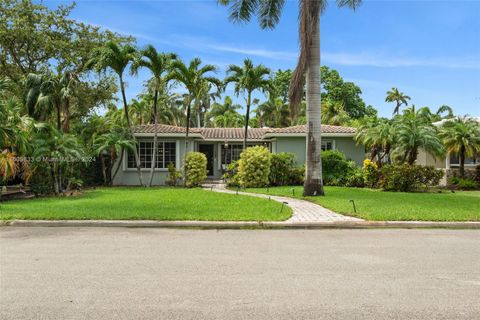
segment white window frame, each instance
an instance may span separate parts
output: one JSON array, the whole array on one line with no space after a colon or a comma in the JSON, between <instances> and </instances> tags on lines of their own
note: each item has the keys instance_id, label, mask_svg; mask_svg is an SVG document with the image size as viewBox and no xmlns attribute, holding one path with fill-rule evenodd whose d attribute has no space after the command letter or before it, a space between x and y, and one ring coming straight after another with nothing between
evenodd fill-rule
<instances>
[{"instance_id":1,"label":"white window frame","mask_svg":"<svg viewBox=\"0 0 480 320\"><path fill-rule=\"evenodd\" d=\"M175 143L175 167L176 167L178 171L180 167L180 141L178 140L174 140L168 139L170 140L160 140L156 142L159 143ZM129 168L128 165L128 151L124 149L123 164L122 162L123 171L129 172L130 171L135 171L138 169L134 168ZM157 172L167 172L169 168L155 168L154 171ZM140 140L142 141L137 141L137 143L142 143L149 142L153 143L153 140ZM139 170L144 171L149 171L152 169L150 168L142 168Z\"/></svg>"}]
</instances>

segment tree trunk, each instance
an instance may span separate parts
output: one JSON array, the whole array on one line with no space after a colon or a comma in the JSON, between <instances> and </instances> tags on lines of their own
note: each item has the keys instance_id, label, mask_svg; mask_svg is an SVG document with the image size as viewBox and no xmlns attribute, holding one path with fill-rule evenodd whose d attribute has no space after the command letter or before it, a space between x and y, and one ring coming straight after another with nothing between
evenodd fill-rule
<instances>
[{"instance_id":1,"label":"tree trunk","mask_svg":"<svg viewBox=\"0 0 480 320\"><path fill-rule=\"evenodd\" d=\"M57 114L57 128L60 132L61 128L61 107L59 103L56 104Z\"/></svg>"},{"instance_id":2,"label":"tree trunk","mask_svg":"<svg viewBox=\"0 0 480 320\"><path fill-rule=\"evenodd\" d=\"M68 96L66 99L65 97L64 109L64 113L63 128L63 132L64 132L68 133L70 128L70 102Z\"/></svg>"},{"instance_id":3,"label":"tree trunk","mask_svg":"<svg viewBox=\"0 0 480 320\"><path fill-rule=\"evenodd\" d=\"M309 55L306 78L306 101L307 107L306 114L307 118L306 161L306 169L303 196L315 196L324 195L322 176L321 147L321 85L320 62L320 18L318 23L314 26L312 32L312 43L308 44Z\"/></svg>"},{"instance_id":4,"label":"tree trunk","mask_svg":"<svg viewBox=\"0 0 480 320\"><path fill-rule=\"evenodd\" d=\"M124 106L124 111L127 122L131 135L134 140L136 140L135 137L129 114L128 106L126 98L125 89L123 81L123 77L119 74L121 92ZM141 186L144 186L143 181L142 172L141 172L139 156L137 147L135 146L134 150L134 154L139 181Z\"/></svg>"},{"instance_id":5,"label":"tree trunk","mask_svg":"<svg viewBox=\"0 0 480 320\"><path fill-rule=\"evenodd\" d=\"M465 161L465 148L466 147L462 146L459 155L459 160L460 164L459 169L460 177L463 178L465 177L465 171L464 167Z\"/></svg>"},{"instance_id":6,"label":"tree trunk","mask_svg":"<svg viewBox=\"0 0 480 320\"><path fill-rule=\"evenodd\" d=\"M123 147L122 147L119 161L114 173L111 180L112 186L113 184L113 182L119 170L122 165L124 154L125 151Z\"/></svg>"},{"instance_id":7,"label":"tree trunk","mask_svg":"<svg viewBox=\"0 0 480 320\"><path fill-rule=\"evenodd\" d=\"M101 159L102 173L105 187L106 186L108 185L107 181L106 168L105 158L103 154L101 152L100 157Z\"/></svg>"},{"instance_id":8,"label":"tree trunk","mask_svg":"<svg viewBox=\"0 0 480 320\"><path fill-rule=\"evenodd\" d=\"M248 92L247 102L246 109L245 125L244 132L243 150L246 150L247 146L248 132L249 119L250 113L251 95L251 92Z\"/></svg>"},{"instance_id":9,"label":"tree trunk","mask_svg":"<svg viewBox=\"0 0 480 320\"><path fill-rule=\"evenodd\" d=\"M190 125L191 102L191 94L189 94L187 106L186 126L185 142L184 161L184 183L186 186L187 177L187 173L185 165L186 156L188 152L188 140Z\"/></svg>"},{"instance_id":10,"label":"tree trunk","mask_svg":"<svg viewBox=\"0 0 480 320\"><path fill-rule=\"evenodd\" d=\"M158 92L158 86L155 90L154 99L154 103L153 107L154 111L154 139L153 152L152 159L150 176L148 184L148 188L152 186L153 179L156 165L158 149L157 141L158 133L158 112L157 108Z\"/></svg>"}]
</instances>

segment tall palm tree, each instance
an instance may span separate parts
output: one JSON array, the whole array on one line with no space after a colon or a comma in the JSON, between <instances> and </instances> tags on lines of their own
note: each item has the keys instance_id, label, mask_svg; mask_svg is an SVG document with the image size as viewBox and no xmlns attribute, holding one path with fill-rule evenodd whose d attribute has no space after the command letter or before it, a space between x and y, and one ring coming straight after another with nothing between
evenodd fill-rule
<instances>
[{"instance_id":1,"label":"tall palm tree","mask_svg":"<svg viewBox=\"0 0 480 320\"><path fill-rule=\"evenodd\" d=\"M224 81L225 85L229 83L235 83L234 91L236 95L243 94L246 104L245 126L244 133L243 149L246 150L248 135L248 129L250 114L250 109L252 102L252 94L256 89L266 93L270 88L270 82L268 76L270 74L270 70L262 64L255 66L249 58L245 59L242 67L235 65L230 65L227 70L227 75Z\"/></svg>"},{"instance_id":2,"label":"tall palm tree","mask_svg":"<svg viewBox=\"0 0 480 320\"><path fill-rule=\"evenodd\" d=\"M304 187L304 196L324 195L322 176L321 153L321 109L320 48L320 17L327 5L328 0L299 0L299 21L300 53L297 66L293 75L289 93L293 119L294 123L303 98L305 79L307 83L306 89L307 105L307 136L306 169ZM218 0L221 4L230 6L230 19L236 22L249 21L252 16L257 16L261 29L272 29L278 24L285 0L271 0L267 1L247 0ZM361 4L362 0L336 0L338 7L349 7L354 9Z\"/></svg>"},{"instance_id":3,"label":"tall palm tree","mask_svg":"<svg viewBox=\"0 0 480 320\"><path fill-rule=\"evenodd\" d=\"M289 105L285 102L283 98L270 95L268 100L258 106L255 111L256 116L260 123L258 124L262 127L264 126L271 127L284 127L289 126L291 122L290 115Z\"/></svg>"},{"instance_id":4,"label":"tall palm tree","mask_svg":"<svg viewBox=\"0 0 480 320\"><path fill-rule=\"evenodd\" d=\"M243 125L244 121L244 117L237 112L235 111L228 111L220 115L217 115L213 120L213 125L214 127L223 128L229 128L233 127L234 128L240 127Z\"/></svg>"},{"instance_id":5,"label":"tall palm tree","mask_svg":"<svg viewBox=\"0 0 480 320\"><path fill-rule=\"evenodd\" d=\"M139 68L145 68L151 71L154 89L153 107L154 129L154 142L150 176L148 184L148 188L152 185L158 150L158 146L157 142L158 136L158 107L159 92L164 90L167 85L167 75L172 69L172 63L175 58L176 60L176 55L171 53L158 53L154 46L150 45L140 51L140 56L133 62L132 69L133 73L137 73Z\"/></svg>"},{"instance_id":6,"label":"tall palm tree","mask_svg":"<svg viewBox=\"0 0 480 320\"><path fill-rule=\"evenodd\" d=\"M457 117L446 122L440 130L440 136L442 139L448 153L453 153L458 154L460 163L460 176L463 178L465 174L464 166L466 157L472 157L480 153L480 127L479 123L471 118L466 116L462 117Z\"/></svg>"},{"instance_id":7,"label":"tall palm tree","mask_svg":"<svg viewBox=\"0 0 480 320\"><path fill-rule=\"evenodd\" d=\"M187 107L186 122L185 147L186 152L188 152L188 140L191 117L191 111L192 103L197 96L199 91L203 89L205 83L211 84L219 88L221 87L221 81L215 77L208 75L210 73L215 73L218 69L214 66L209 64L201 66L202 63L200 58L195 58L190 61L188 67L183 61L179 60L174 61L172 65L173 69L168 78L176 81L184 85L188 92L185 103Z\"/></svg>"},{"instance_id":8,"label":"tall palm tree","mask_svg":"<svg viewBox=\"0 0 480 320\"><path fill-rule=\"evenodd\" d=\"M397 116L400 112L400 108L403 104L406 106L408 105L408 101L412 99L411 98L398 90L398 88L393 87L391 90L387 91L387 95L385 101L388 102L396 102L396 105L393 114L397 114Z\"/></svg>"},{"instance_id":9,"label":"tall palm tree","mask_svg":"<svg viewBox=\"0 0 480 320\"><path fill-rule=\"evenodd\" d=\"M376 159L378 165L380 166L386 157L386 162L390 162L390 153L395 141L395 129L391 120L375 118L360 126L355 136L357 143L361 144L370 149L370 158L372 161Z\"/></svg>"},{"instance_id":10,"label":"tall palm tree","mask_svg":"<svg viewBox=\"0 0 480 320\"><path fill-rule=\"evenodd\" d=\"M212 125L216 118L226 113L237 112L237 110L241 108L240 104L235 104L230 96L225 96L223 103L214 102L212 106L206 115L206 120L207 118L206 124L208 125Z\"/></svg>"},{"instance_id":11,"label":"tall palm tree","mask_svg":"<svg viewBox=\"0 0 480 320\"><path fill-rule=\"evenodd\" d=\"M92 65L96 67L96 69L100 71L110 69L118 76L122 98L125 118L127 122L128 127L133 138L135 137L132 123L129 112L129 107L127 101L125 90L124 73L128 66L135 60L136 54L136 49L128 44L122 45L112 42L108 42L105 46L99 50L87 65L88 66ZM138 175L141 187L144 185L140 165L140 161L137 148L134 148L134 156Z\"/></svg>"}]
</instances>

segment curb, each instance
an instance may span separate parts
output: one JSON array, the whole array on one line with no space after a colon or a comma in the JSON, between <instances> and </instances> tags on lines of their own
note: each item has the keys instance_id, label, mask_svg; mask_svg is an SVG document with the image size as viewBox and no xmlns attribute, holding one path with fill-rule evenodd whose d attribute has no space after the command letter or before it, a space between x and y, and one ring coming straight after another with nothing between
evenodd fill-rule
<instances>
[{"instance_id":1,"label":"curb","mask_svg":"<svg viewBox=\"0 0 480 320\"><path fill-rule=\"evenodd\" d=\"M343 221L321 222L266 222L244 221L177 221L133 220L12 220L10 221L0 221L0 227L103 227L158 228L187 228L210 229L376 229L394 228L405 229L426 229L430 228L453 229L480 229L480 222L443 222L421 221Z\"/></svg>"}]
</instances>

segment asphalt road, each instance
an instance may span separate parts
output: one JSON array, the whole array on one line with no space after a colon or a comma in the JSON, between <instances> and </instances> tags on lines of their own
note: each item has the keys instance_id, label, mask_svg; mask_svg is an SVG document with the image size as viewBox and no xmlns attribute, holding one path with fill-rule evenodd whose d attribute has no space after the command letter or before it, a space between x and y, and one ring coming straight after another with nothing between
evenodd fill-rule
<instances>
[{"instance_id":1,"label":"asphalt road","mask_svg":"<svg viewBox=\"0 0 480 320\"><path fill-rule=\"evenodd\" d=\"M480 231L470 230L263 230L194 230L103 228L24 228L2 227L0 231L0 319L7 319L480 319Z\"/></svg>"}]
</instances>

